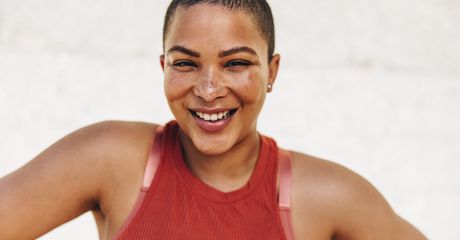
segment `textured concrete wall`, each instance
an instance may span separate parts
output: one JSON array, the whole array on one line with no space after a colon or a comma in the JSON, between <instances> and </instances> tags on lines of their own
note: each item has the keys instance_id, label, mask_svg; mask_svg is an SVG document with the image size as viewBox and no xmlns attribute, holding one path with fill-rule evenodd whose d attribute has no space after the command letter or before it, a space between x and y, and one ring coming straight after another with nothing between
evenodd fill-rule
<instances>
[{"instance_id":1,"label":"textured concrete wall","mask_svg":"<svg viewBox=\"0 0 460 240\"><path fill-rule=\"evenodd\" d=\"M431 239L460 239L458 224L460 193L459 163L460 147L460 2L453 0L403 0L375 1L353 0L346 1L332 0L315 1L271 0L277 24L277 49L282 55L282 68L274 91L269 97L259 123L260 131L276 138L280 145L332 160L353 169L368 179L380 190L397 212L418 227ZM16 169L52 143L69 132L88 124L107 119L137 120L163 123L172 118L162 94L162 76L158 61L161 50L161 25L167 1L87 0L78 1L62 0L0 0L0 161L0 177ZM89 213L45 236L40 239L97 239L96 229Z\"/></svg>"}]
</instances>

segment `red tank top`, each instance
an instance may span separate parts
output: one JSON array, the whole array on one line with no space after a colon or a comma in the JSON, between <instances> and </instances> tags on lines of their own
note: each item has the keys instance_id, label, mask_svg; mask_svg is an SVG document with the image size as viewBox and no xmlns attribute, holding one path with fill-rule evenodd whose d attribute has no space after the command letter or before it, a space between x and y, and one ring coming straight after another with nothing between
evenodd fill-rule
<instances>
[{"instance_id":1,"label":"red tank top","mask_svg":"<svg viewBox=\"0 0 460 240\"><path fill-rule=\"evenodd\" d=\"M278 199L276 183L277 179L279 151L275 141L265 136L261 136L261 144L258 161L250 179L246 185L239 189L231 192L225 193L208 186L191 173L184 160L179 139L179 126L173 121L157 131L153 147L150 153L143 186L134 209L115 239L182 239L193 240L214 239L225 240L262 239L266 240L275 239L292 239L290 222L289 205L290 161L281 161L280 169L288 177L280 178L280 199ZM291 160L286 155L280 159Z\"/></svg>"}]
</instances>

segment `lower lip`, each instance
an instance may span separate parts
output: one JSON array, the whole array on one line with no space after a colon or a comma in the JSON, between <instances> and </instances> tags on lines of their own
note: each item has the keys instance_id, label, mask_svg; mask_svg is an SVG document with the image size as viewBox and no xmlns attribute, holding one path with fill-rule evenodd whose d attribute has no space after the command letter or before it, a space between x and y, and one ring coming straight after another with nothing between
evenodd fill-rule
<instances>
[{"instance_id":1,"label":"lower lip","mask_svg":"<svg viewBox=\"0 0 460 240\"><path fill-rule=\"evenodd\" d=\"M226 119L214 122L206 121L192 114L192 115L196 122L199 127L203 130L209 132L217 132L223 130L230 122L234 115L234 114Z\"/></svg>"}]
</instances>

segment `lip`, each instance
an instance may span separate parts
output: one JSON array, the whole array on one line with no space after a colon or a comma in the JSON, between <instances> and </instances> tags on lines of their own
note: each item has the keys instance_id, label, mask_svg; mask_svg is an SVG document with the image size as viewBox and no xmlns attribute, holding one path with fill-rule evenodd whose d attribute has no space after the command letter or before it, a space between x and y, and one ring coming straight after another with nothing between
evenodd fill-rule
<instances>
[{"instance_id":1,"label":"lip","mask_svg":"<svg viewBox=\"0 0 460 240\"><path fill-rule=\"evenodd\" d=\"M237 109L238 108L211 108L189 108L189 110L196 112L200 112L210 114L218 113L222 112L229 111Z\"/></svg>"},{"instance_id":2,"label":"lip","mask_svg":"<svg viewBox=\"0 0 460 240\"><path fill-rule=\"evenodd\" d=\"M231 121L238 110L238 108L215 108L211 109L207 108L193 108L195 109L190 109L190 111L206 113L209 114L218 113L222 112L235 110L235 113L234 113L229 117L225 119L217 121L212 122L204 120L196 116L192 113L190 113L197 124L202 130L208 132L213 133L218 132L224 129Z\"/></svg>"}]
</instances>

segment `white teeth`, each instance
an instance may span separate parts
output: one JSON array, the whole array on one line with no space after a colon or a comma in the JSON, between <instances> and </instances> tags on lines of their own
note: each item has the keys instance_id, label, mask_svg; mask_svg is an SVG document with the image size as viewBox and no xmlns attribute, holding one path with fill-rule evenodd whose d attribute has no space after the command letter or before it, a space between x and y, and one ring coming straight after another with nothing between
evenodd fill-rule
<instances>
[{"instance_id":1,"label":"white teeth","mask_svg":"<svg viewBox=\"0 0 460 240\"><path fill-rule=\"evenodd\" d=\"M223 112L210 114L199 112L195 112L198 117L204 120L209 121L214 121L221 120L227 118L230 112L228 111Z\"/></svg>"}]
</instances>

